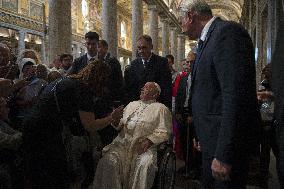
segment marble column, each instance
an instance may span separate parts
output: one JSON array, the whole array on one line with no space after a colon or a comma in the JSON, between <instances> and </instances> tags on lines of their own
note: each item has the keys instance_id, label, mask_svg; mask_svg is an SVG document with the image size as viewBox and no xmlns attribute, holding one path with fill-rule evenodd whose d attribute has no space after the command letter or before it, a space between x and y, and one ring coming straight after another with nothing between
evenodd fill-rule
<instances>
[{"instance_id":1,"label":"marble column","mask_svg":"<svg viewBox=\"0 0 284 189\"><path fill-rule=\"evenodd\" d=\"M136 57L137 45L137 41L138 37L142 35L143 33L143 7L142 0L132 0L132 59L135 59Z\"/></svg>"},{"instance_id":2,"label":"marble column","mask_svg":"<svg viewBox=\"0 0 284 189\"><path fill-rule=\"evenodd\" d=\"M117 31L117 0L102 0L102 39L106 40L108 43L109 48L109 52L114 56L116 57L117 55L118 47L117 43L118 39L118 37L117 33L121 31Z\"/></svg>"},{"instance_id":3,"label":"marble column","mask_svg":"<svg viewBox=\"0 0 284 189\"><path fill-rule=\"evenodd\" d=\"M252 12L252 2L253 4L252 0L249 0L249 4L248 2L249 6L248 8L249 14L249 21L248 25L249 23L248 31L250 35L251 37L252 35L252 31L253 33L252 26L252 15L253 17Z\"/></svg>"},{"instance_id":4,"label":"marble column","mask_svg":"<svg viewBox=\"0 0 284 189\"><path fill-rule=\"evenodd\" d=\"M18 41L18 52L21 53L24 49L25 51L25 41L26 31L22 30L20 30L18 34L18 38L19 36Z\"/></svg>"},{"instance_id":5,"label":"marble column","mask_svg":"<svg viewBox=\"0 0 284 189\"><path fill-rule=\"evenodd\" d=\"M177 66L177 70L180 71L181 71L181 62L185 57L185 35L181 34L178 34L177 43L178 47L177 45L177 61L176 59Z\"/></svg>"},{"instance_id":6,"label":"marble column","mask_svg":"<svg viewBox=\"0 0 284 189\"><path fill-rule=\"evenodd\" d=\"M276 21L274 18L275 13L276 11L275 2L273 1L268 1L268 16L267 21L268 19L267 26L267 63L270 63L271 61L272 54L274 49L275 39L276 36L274 36L275 31Z\"/></svg>"},{"instance_id":7,"label":"marble column","mask_svg":"<svg viewBox=\"0 0 284 189\"><path fill-rule=\"evenodd\" d=\"M170 43L171 49L170 54L174 56L175 60L176 63L177 55L177 38L176 29L177 31L176 27L171 27L170 30Z\"/></svg>"},{"instance_id":8,"label":"marble column","mask_svg":"<svg viewBox=\"0 0 284 189\"><path fill-rule=\"evenodd\" d=\"M45 42L45 38L43 35L41 38L42 43L41 44L41 60L43 64L47 64L46 59L46 49Z\"/></svg>"},{"instance_id":9,"label":"marble column","mask_svg":"<svg viewBox=\"0 0 284 189\"><path fill-rule=\"evenodd\" d=\"M165 18L167 19L161 19L162 23L162 56L167 56L165 55L169 54L169 19Z\"/></svg>"},{"instance_id":10,"label":"marble column","mask_svg":"<svg viewBox=\"0 0 284 189\"><path fill-rule=\"evenodd\" d=\"M255 51L256 65L256 83L259 84L261 79L262 61L262 39L263 41L262 32L262 21L260 11L260 2L258 1L256 1L256 36L256 42L255 47L256 47Z\"/></svg>"},{"instance_id":11,"label":"marble column","mask_svg":"<svg viewBox=\"0 0 284 189\"><path fill-rule=\"evenodd\" d=\"M153 47L153 52L157 54L158 54L158 36L159 32L158 27L158 13L157 6L155 5L149 5L148 10L149 8L149 21L150 31L149 33L152 39Z\"/></svg>"},{"instance_id":12,"label":"marble column","mask_svg":"<svg viewBox=\"0 0 284 189\"><path fill-rule=\"evenodd\" d=\"M49 26L48 30L49 40L49 62L53 61L53 59L57 56L55 55L66 53L72 54L72 38L71 17L71 1L69 0L49 0L49 13L53 13L49 15Z\"/></svg>"}]
</instances>

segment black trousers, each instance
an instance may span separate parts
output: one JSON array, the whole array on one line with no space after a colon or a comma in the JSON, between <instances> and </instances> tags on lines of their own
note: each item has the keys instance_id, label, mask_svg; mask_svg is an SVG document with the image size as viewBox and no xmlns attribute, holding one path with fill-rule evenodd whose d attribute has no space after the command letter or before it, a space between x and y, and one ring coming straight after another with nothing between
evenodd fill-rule
<instances>
[{"instance_id":1,"label":"black trousers","mask_svg":"<svg viewBox=\"0 0 284 189\"><path fill-rule=\"evenodd\" d=\"M275 130L276 128L276 135L277 143L279 151L279 152L277 160L277 166L278 176L281 187L281 189L284 189L284 124L280 125L281 124L277 124Z\"/></svg>"},{"instance_id":2,"label":"black trousers","mask_svg":"<svg viewBox=\"0 0 284 189\"><path fill-rule=\"evenodd\" d=\"M188 124L187 122L188 114L186 113L182 113L182 120L179 120L178 123L180 127L181 142L183 154L183 157L186 162L186 163L188 170L191 170L193 165L194 165L193 158L193 141L194 133L193 124ZM183 111L186 112L186 110Z\"/></svg>"},{"instance_id":3,"label":"black trousers","mask_svg":"<svg viewBox=\"0 0 284 189\"><path fill-rule=\"evenodd\" d=\"M261 181L262 182L261 185L263 188L268 188L268 181L269 171L270 157L270 153L271 149L277 160L278 156L278 148L276 142L275 128L273 126L273 122L263 122L262 132L261 139L261 144L260 161Z\"/></svg>"}]
</instances>

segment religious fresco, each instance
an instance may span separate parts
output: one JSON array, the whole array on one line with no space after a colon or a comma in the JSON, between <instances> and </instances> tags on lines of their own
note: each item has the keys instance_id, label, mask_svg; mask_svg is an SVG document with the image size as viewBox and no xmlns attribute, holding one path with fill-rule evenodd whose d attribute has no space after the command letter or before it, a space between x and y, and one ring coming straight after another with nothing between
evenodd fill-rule
<instances>
[{"instance_id":1,"label":"religious fresco","mask_svg":"<svg viewBox=\"0 0 284 189\"><path fill-rule=\"evenodd\" d=\"M13 11L18 12L18 0L2 0L2 7L9 10Z\"/></svg>"},{"instance_id":2,"label":"religious fresco","mask_svg":"<svg viewBox=\"0 0 284 189\"><path fill-rule=\"evenodd\" d=\"M28 4L28 0L21 0L20 9L21 14L28 15L28 7L29 9Z\"/></svg>"},{"instance_id":3,"label":"religious fresco","mask_svg":"<svg viewBox=\"0 0 284 189\"><path fill-rule=\"evenodd\" d=\"M37 19L42 20L43 17L43 13L42 6L32 2L30 2L30 16L33 18Z\"/></svg>"}]
</instances>

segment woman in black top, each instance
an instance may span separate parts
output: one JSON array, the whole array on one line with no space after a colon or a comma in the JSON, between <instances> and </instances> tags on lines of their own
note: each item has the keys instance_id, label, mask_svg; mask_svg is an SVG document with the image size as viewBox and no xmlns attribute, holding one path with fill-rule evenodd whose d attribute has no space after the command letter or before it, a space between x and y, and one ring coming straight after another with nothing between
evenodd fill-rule
<instances>
[{"instance_id":1,"label":"woman in black top","mask_svg":"<svg viewBox=\"0 0 284 189\"><path fill-rule=\"evenodd\" d=\"M66 78L60 79L48 85L42 93L37 105L30 116L26 118L24 136L23 136L26 155L27 169L27 177L30 187L42 189L48 188L57 189L64 189L69 187L68 169L67 165L68 153L68 133L75 135L81 135L85 131L92 132L105 127L112 122L118 122L122 115L123 107L117 108L109 115L101 119L96 119L94 113L94 108L93 99L96 94L103 90L104 84L108 76L108 72L97 74L95 73L104 68L105 65L99 62L91 63L78 74Z\"/></svg>"}]
</instances>

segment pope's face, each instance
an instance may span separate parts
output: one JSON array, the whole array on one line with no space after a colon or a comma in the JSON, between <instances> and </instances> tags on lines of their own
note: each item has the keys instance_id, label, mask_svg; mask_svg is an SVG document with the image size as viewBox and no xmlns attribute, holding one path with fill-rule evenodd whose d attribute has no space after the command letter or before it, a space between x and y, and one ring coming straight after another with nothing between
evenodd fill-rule
<instances>
[{"instance_id":1,"label":"pope's face","mask_svg":"<svg viewBox=\"0 0 284 189\"><path fill-rule=\"evenodd\" d=\"M157 97L157 92L155 84L152 82L147 82L141 90L140 98L142 101L155 100Z\"/></svg>"}]
</instances>

